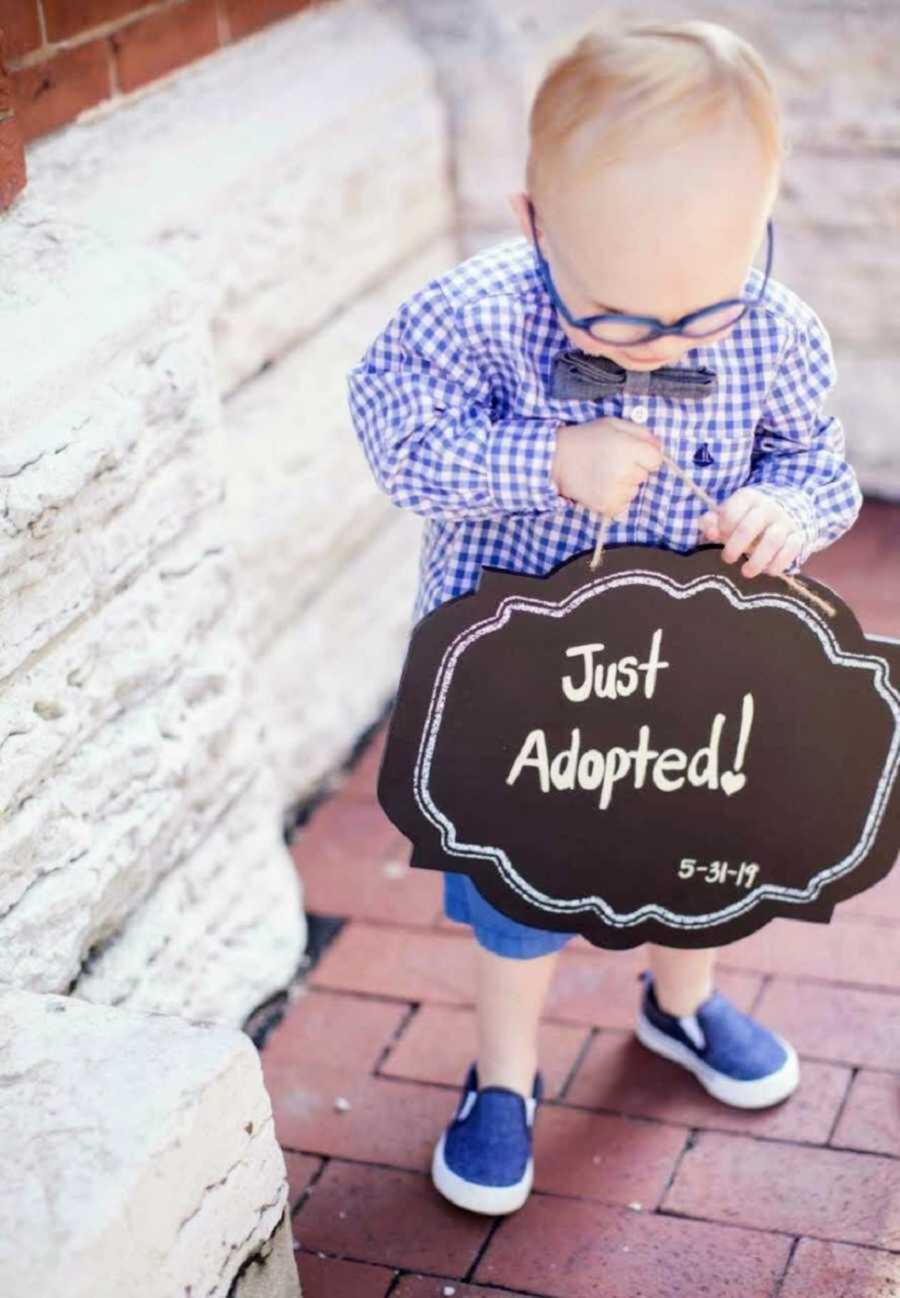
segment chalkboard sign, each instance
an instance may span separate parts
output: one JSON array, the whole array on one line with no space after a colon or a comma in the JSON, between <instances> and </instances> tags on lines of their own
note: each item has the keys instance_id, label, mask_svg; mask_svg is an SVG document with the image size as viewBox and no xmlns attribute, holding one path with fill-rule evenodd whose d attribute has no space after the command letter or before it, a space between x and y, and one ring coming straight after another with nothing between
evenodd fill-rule
<instances>
[{"instance_id":1,"label":"chalkboard sign","mask_svg":"<svg viewBox=\"0 0 900 1298\"><path fill-rule=\"evenodd\" d=\"M715 947L744 937L777 916L827 923L837 902L869 888L890 871L900 848L900 641L866 636L852 612L831 589L803 576L837 611L831 618L774 576L745 577L722 562L720 545L703 545L689 554L630 544L606 550L601 568L589 568L590 551L575 556L541 578L483 567L478 588L431 611L412 631L376 785L381 807L413 844L411 865L467 873L490 904L519 922L539 928L579 932L597 946L622 949L650 941L673 947Z\"/></svg>"}]
</instances>

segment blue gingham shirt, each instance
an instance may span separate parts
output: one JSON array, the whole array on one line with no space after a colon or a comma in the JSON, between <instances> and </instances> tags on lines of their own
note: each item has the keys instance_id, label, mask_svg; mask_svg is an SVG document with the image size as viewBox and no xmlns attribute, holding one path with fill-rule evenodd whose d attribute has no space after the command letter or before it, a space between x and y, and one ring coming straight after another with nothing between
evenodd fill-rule
<instances>
[{"instance_id":1,"label":"blue gingham shirt","mask_svg":"<svg viewBox=\"0 0 900 1298\"><path fill-rule=\"evenodd\" d=\"M550 474L558 427L612 415L644 423L657 437L664 451L719 503L748 483L779 500L802 530L803 548L789 571L796 571L811 553L833 542L851 526L863 502L858 482L844 455L844 433L838 418L822 413L822 401L837 378L830 340L816 312L790 289L770 278L763 303L747 311L725 339L687 351L678 367L708 366L718 374L718 391L704 400L682 400L623 391L594 400L553 397L548 390L554 357L572 345L543 286L530 242L520 237L495 244L430 280L401 305L347 376L349 404L355 428L374 478L396 506L413 510L425 518L413 621L449 599L475 589L482 564L541 576L563 560L595 545L599 516L559 495ZM624 518L610 522L606 544L650 544L687 552L705 541L697 522L707 507L664 463L638 490ZM743 295L757 296L763 272L751 266Z\"/></svg>"}]
</instances>

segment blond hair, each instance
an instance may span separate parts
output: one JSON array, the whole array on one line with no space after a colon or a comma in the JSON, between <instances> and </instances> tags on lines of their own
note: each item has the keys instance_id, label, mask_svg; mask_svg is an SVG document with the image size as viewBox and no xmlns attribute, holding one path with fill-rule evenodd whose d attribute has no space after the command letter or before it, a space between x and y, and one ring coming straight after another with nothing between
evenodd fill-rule
<instances>
[{"instance_id":1,"label":"blond hair","mask_svg":"<svg viewBox=\"0 0 900 1298\"><path fill-rule=\"evenodd\" d=\"M710 127L738 104L749 119L777 176L788 150L782 135L780 107L773 84L759 54L746 40L721 25L703 19L678 22L633 24L620 29L591 27L568 52L553 60L536 90L529 116L529 149L525 178L529 193L538 199L550 191L562 170L573 179L617 159L629 159L642 149L662 146Z\"/></svg>"}]
</instances>

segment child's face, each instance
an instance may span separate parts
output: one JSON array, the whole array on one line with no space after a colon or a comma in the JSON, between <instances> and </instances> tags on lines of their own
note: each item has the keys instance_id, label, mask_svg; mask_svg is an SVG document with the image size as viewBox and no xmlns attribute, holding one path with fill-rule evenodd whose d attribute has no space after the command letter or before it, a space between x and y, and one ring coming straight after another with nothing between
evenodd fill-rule
<instances>
[{"instance_id":1,"label":"child's face","mask_svg":"<svg viewBox=\"0 0 900 1298\"><path fill-rule=\"evenodd\" d=\"M630 161L606 164L589 184L562 183L542 208L535 202L537 235L558 292L571 314L578 317L612 311L657 317L667 323L724 299L740 297L756 252L762 243L777 185L775 169L764 157L755 136L747 124L733 123ZM709 345L727 336L734 324L702 339L668 335L627 347L600 341L559 317L560 325L572 343L585 352L607 356L628 369L646 370L677 362L692 348ZM526 238L532 239L526 196L520 193L511 199Z\"/></svg>"}]
</instances>

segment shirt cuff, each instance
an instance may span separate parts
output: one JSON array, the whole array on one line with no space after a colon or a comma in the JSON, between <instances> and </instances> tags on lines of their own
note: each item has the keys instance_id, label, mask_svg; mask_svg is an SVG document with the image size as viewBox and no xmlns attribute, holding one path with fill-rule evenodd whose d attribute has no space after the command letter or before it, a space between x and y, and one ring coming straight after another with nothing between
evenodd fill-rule
<instances>
[{"instance_id":1,"label":"shirt cuff","mask_svg":"<svg viewBox=\"0 0 900 1298\"><path fill-rule=\"evenodd\" d=\"M556 433L563 424L560 420L535 419L531 420L501 421L492 425L489 431L487 465L489 489L492 498L500 508L508 512L527 511L554 511L571 503L558 490L552 478L552 466L556 445Z\"/></svg>"},{"instance_id":2,"label":"shirt cuff","mask_svg":"<svg viewBox=\"0 0 900 1298\"><path fill-rule=\"evenodd\" d=\"M818 520L814 505L808 494L800 488L784 484L765 482L748 482L754 489L775 499L785 510L800 530L803 538L801 549L794 561L787 567L786 572L794 572L804 564L816 547L818 539Z\"/></svg>"}]
</instances>

